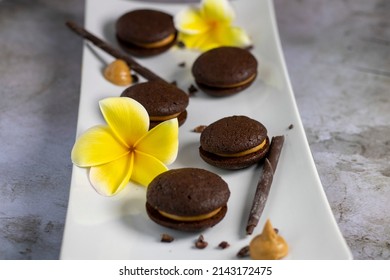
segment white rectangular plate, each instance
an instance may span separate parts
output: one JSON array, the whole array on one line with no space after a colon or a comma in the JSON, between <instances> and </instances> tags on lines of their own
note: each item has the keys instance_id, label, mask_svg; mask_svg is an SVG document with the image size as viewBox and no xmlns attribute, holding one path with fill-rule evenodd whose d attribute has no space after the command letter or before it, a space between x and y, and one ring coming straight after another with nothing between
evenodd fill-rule
<instances>
[{"instance_id":1,"label":"white rectangular plate","mask_svg":"<svg viewBox=\"0 0 390 280\"><path fill-rule=\"evenodd\" d=\"M73 167L69 204L60 259L237 259L236 254L243 247L249 244L254 235L260 234L267 217L289 244L290 251L286 259L352 259L351 253L337 226L325 195L314 164L297 108L285 64L278 35L272 0L241 0L231 2L237 14L235 24L244 28L252 36L254 47L252 51L259 63L259 74L256 81L246 90L236 95L224 98L212 98L200 92L190 98L187 121L180 128L180 144L178 158L169 168L196 167L207 169L218 174L228 183L231 193L226 217L217 226L202 232L209 245L205 250L194 249L194 242L200 233L182 233L156 225L147 216L145 209L145 188L129 183L128 187L116 197L110 198L99 196L90 185L85 169ZM220 170L204 163L198 155L200 133L191 132L196 126L209 124L223 117L232 115L244 115L258 120L266 126L270 137L277 135L285 135L285 142L265 209L253 236L247 236L245 230L248 215L257 182L261 173L261 167L255 166L243 170L233 171ZM98 106L98 100L112 96L119 96L124 88L110 84L103 77L102 70L106 64L112 62L113 58L97 48L84 45L81 93L77 134L79 135L90 127L103 122ZM86 9L85 27L94 34L115 45L114 26L115 20L125 12L139 8L149 8L163 10L173 15L187 4L166 4L146 2L123 1L87 0ZM168 81L177 81L178 86L185 91L193 82L190 69L193 62L199 53L174 47L170 51L155 57L137 60L142 64ZM162 233L168 233L176 239L171 243L161 243L160 238ZM218 243L226 241L232 246L223 250L218 248ZM177 66L185 61L185 67Z\"/></svg>"}]
</instances>

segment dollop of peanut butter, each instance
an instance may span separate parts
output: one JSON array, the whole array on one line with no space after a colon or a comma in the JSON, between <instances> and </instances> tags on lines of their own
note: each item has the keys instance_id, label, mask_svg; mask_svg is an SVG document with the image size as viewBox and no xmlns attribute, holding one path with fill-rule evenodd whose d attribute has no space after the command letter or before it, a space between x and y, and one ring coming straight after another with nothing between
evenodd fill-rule
<instances>
[{"instance_id":1,"label":"dollop of peanut butter","mask_svg":"<svg viewBox=\"0 0 390 280\"><path fill-rule=\"evenodd\" d=\"M111 63L105 68L104 73L104 77L109 81L116 85L122 86L126 86L131 84L132 83L132 79L129 67L125 61L118 59Z\"/></svg>"},{"instance_id":2,"label":"dollop of peanut butter","mask_svg":"<svg viewBox=\"0 0 390 280\"><path fill-rule=\"evenodd\" d=\"M263 232L259 235L255 236L250 243L249 248L250 257L255 260L276 260L280 259L284 257L288 254L288 245L282 236L278 235L271 224L270 220L267 220L263 229Z\"/></svg>"}]
</instances>

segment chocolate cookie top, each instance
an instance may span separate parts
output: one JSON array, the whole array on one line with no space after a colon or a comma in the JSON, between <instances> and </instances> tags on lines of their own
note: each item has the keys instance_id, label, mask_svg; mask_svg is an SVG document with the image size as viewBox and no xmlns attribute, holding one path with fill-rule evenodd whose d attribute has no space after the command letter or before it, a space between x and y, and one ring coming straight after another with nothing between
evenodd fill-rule
<instances>
[{"instance_id":1,"label":"chocolate cookie top","mask_svg":"<svg viewBox=\"0 0 390 280\"><path fill-rule=\"evenodd\" d=\"M145 108L150 116L166 116L178 113L185 111L189 103L189 98L186 93L175 86L170 84L158 81L150 81L146 82L133 85L124 90L121 95L123 97L129 97L134 99L142 104Z\"/></svg>"},{"instance_id":2,"label":"chocolate cookie top","mask_svg":"<svg viewBox=\"0 0 390 280\"><path fill-rule=\"evenodd\" d=\"M176 32L174 25L172 16L164 12L155 10L145 9L141 9L128 12L122 15L116 22L116 33L119 39L125 42L143 46L142 45L156 42L164 39Z\"/></svg>"},{"instance_id":3,"label":"chocolate cookie top","mask_svg":"<svg viewBox=\"0 0 390 280\"><path fill-rule=\"evenodd\" d=\"M267 130L264 125L257 121L246 116L229 116L221 119L207 126L202 132L200 138L200 143L203 150L211 153L224 154L233 154L245 151L259 145L267 138Z\"/></svg>"},{"instance_id":4,"label":"chocolate cookie top","mask_svg":"<svg viewBox=\"0 0 390 280\"><path fill-rule=\"evenodd\" d=\"M206 170L197 168L181 168L167 171L157 176L149 185L147 191L147 203L155 209L179 216L195 216L205 214L224 206L226 206L230 193L227 183L221 177L216 174Z\"/></svg>"},{"instance_id":5,"label":"chocolate cookie top","mask_svg":"<svg viewBox=\"0 0 390 280\"><path fill-rule=\"evenodd\" d=\"M215 48L200 55L193 64L192 69L192 73L197 83L212 87L229 87L233 85L239 84L250 79L257 73L257 66L258 64L256 58L247 50L236 47L218 47L220 48Z\"/></svg>"}]
</instances>

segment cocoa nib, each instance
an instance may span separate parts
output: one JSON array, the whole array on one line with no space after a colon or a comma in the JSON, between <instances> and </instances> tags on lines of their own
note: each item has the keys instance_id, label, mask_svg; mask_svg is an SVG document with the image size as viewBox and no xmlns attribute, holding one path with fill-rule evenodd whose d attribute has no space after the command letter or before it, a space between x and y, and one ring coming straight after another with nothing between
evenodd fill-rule
<instances>
[{"instance_id":1,"label":"cocoa nib","mask_svg":"<svg viewBox=\"0 0 390 280\"><path fill-rule=\"evenodd\" d=\"M200 125L196 127L191 131L198 133L204 132L202 131L208 126L204 125Z\"/></svg>"},{"instance_id":2,"label":"cocoa nib","mask_svg":"<svg viewBox=\"0 0 390 280\"><path fill-rule=\"evenodd\" d=\"M173 241L174 239L173 237L168 234L165 234L165 233L161 235L161 242L169 243Z\"/></svg>"},{"instance_id":3,"label":"cocoa nib","mask_svg":"<svg viewBox=\"0 0 390 280\"><path fill-rule=\"evenodd\" d=\"M230 245L228 242L224 241L222 241L218 246L219 248L224 249L228 248Z\"/></svg>"},{"instance_id":4,"label":"cocoa nib","mask_svg":"<svg viewBox=\"0 0 390 280\"><path fill-rule=\"evenodd\" d=\"M239 252L237 253L237 257L243 258L244 257L249 256L249 246L244 246L246 247L241 248Z\"/></svg>"},{"instance_id":5,"label":"cocoa nib","mask_svg":"<svg viewBox=\"0 0 390 280\"><path fill-rule=\"evenodd\" d=\"M176 45L177 45L178 48L184 49L185 47L185 46L184 42L180 41L178 41Z\"/></svg>"},{"instance_id":6,"label":"cocoa nib","mask_svg":"<svg viewBox=\"0 0 390 280\"><path fill-rule=\"evenodd\" d=\"M188 92L190 96L194 95L198 90L192 83L188 89Z\"/></svg>"},{"instance_id":7,"label":"cocoa nib","mask_svg":"<svg viewBox=\"0 0 390 280\"><path fill-rule=\"evenodd\" d=\"M200 235L198 239L197 239L195 243L195 247L199 249L203 249L207 247L208 245L208 241L207 243L204 239L204 236L202 235Z\"/></svg>"},{"instance_id":8,"label":"cocoa nib","mask_svg":"<svg viewBox=\"0 0 390 280\"><path fill-rule=\"evenodd\" d=\"M139 78L138 75L134 74L131 74L132 79L132 83L134 84L139 82Z\"/></svg>"}]
</instances>

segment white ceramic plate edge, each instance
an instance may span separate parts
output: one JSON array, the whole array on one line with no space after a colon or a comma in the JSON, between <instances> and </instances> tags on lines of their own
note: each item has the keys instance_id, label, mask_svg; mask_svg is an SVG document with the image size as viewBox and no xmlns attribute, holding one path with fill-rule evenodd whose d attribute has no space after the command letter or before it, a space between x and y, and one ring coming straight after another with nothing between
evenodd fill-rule
<instances>
[{"instance_id":1,"label":"white ceramic plate edge","mask_svg":"<svg viewBox=\"0 0 390 280\"><path fill-rule=\"evenodd\" d=\"M138 258L142 259L153 258L181 258L181 250L192 237L187 235L180 235L174 247L169 250L170 254L149 256L145 253L139 252L135 255L130 251L123 252L121 245L127 242L131 245L131 238L140 238L143 234L142 227L149 227L161 231L162 229L143 221L146 216L138 213L144 210L133 207L125 210L123 206L118 207L129 193L132 198L136 197L134 205L142 207L143 190L135 187L135 191L127 190L117 198L108 200L95 193L88 184L86 170L73 167L69 204L60 259L117 259ZM319 178L306 138L292 90L279 38L272 1L244 0L234 2L239 11L246 9L238 5L247 5L252 4L266 7L265 16L269 16L268 26L276 51L269 56L275 55L279 61L273 66L273 62L267 62L267 54L263 58L260 50L261 62L265 61L264 68L272 73L274 67L282 71L278 76L282 86L273 88L274 77L257 84L260 89L272 93L280 91L288 94L286 98L292 112L290 118L294 125L293 131L284 131L280 128L289 124L275 122L275 126L270 126L270 131L274 134L282 132L286 134L286 146L280 160L286 159L288 163L290 154L295 151L287 151L297 146L305 161L303 165L308 169L309 178L304 178L304 182L309 181L313 186L311 198L317 199L320 205L317 210L320 214L320 222L319 229L313 232L329 231L330 250L321 254L324 245L319 244L317 249L314 245L317 237L313 238L313 242L305 245L305 240L312 240L310 236L304 237L311 230L302 228L302 236L299 236L299 229L288 230L294 228L290 220L283 225L284 213L278 213L279 209L274 209L280 201L286 201L279 194L283 189L284 179L276 178L269 201L264 214L270 216L276 227L281 226L281 232L285 234L292 246L292 252L286 259L351 259L352 255L339 230L328 203ZM97 108L97 102L103 95L91 95L91 81L99 79L101 63L96 61L96 53L92 53L90 47L84 46L83 55L83 67L78 128L78 134L93 124L102 121ZM93 22L94 16L90 9L99 10L105 1L87 1L86 10L86 27L97 28ZM228 217L216 228L205 233L211 238L217 236L228 223L244 217L246 215L233 213L232 217ZM99 236L99 229L108 226L113 226L119 229L115 232L118 236L105 239ZM206 258L226 258L234 259L235 252L233 248L229 253L210 251ZM237 239L232 247L236 249L248 242L248 238L234 232L227 236ZM161 246L156 241L155 237L145 234L146 239L145 249L155 246ZM119 216L122 220L124 210L131 212L134 219L127 224L127 220L115 221ZM108 91L112 89L119 90L102 79L95 83ZM135 222L142 230L127 233L129 224L133 224L136 219L143 220ZM202 104L205 100L195 100L188 111L199 112L195 105ZM233 186L239 180L224 172L221 172ZM282 175L290 172L282 161L278 170ZM178 7L175 5L149 4L145 2L144 6L161 7ZM203 254L191 252L191 258L198 259L205 258ZM111 6L130 4L125 1L112 1ZM173 167L179 167L183 163L189 163L180 157ZM182 129L189 129L197 123L188 121ZM184 133L183 139L193 141L195 136ZM298 220L294 223L298 226L307 226L307 221ZM231 100L238 104L248 102L237 97ZM260 98L263 103L273 99L273 95ZM248 176L254 169L241 172L239 176ZM96 212L99 218L87 212L89 208ZM257 231L260 230L265 218L261 219ZM182 59L186 58L186 54L176 53ZM248 189L244 197L248 197L252 190ZM253 178L248 182L254 182L257 176L255 172ZM183 257L188 258L188 253L185 249ZM254 95L255 86L248 94ZM105 55L96 50L98 54L107 59ZM104 32L92 29L103 36ZM148 60L144 63L153 65L152 61ZM104 229L102 234L107 232L112 235L113 233ZM183 152L193 154L182 147ZM202 163L196 162L194 164L203 167ZM230 100L225 100L220 102L228 104ZM292 181L303 179L292 177ZM248 113L257 116L255 112L250 111ZM189 83L187 75L183 79ZM117 239L126 241L116 243ZM236 206L237 202L232 201L232 205ZM111 242L111 246L102 245ZM173 252L177 247L179 252ZM240 20L243 25L245 20ZM214 99L211 103L216 104ZM273 120L268 121L271 125Z\"/></svg>"}]
</instances>

